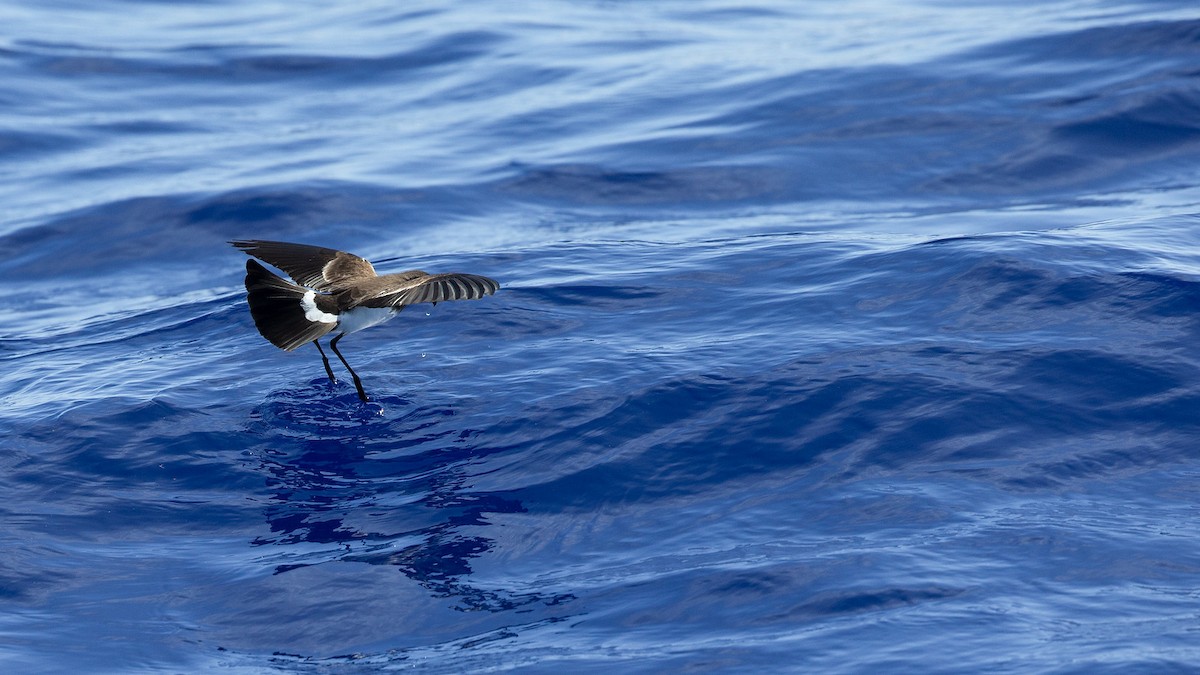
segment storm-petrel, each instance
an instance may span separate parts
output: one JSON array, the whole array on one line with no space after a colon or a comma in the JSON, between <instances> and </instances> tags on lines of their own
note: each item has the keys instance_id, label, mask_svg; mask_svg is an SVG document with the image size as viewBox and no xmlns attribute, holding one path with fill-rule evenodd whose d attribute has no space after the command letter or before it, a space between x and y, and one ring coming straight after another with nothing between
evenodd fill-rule
<instances>
[{"instance_id":1,"label":"storm-petrel","mask_svg":"<svg viewBox=\"0 0 1200 675\"><path fill-rule=\"evenodd\" d=\"M370 262L352 254L328 248L300 244L255 240L239 240L229 242L242 251L287 273L296 283L290 282L270 272L255 260L248 260L245 282L250 310L259 332L275 346L291 352L309 341L317 346L329 379L337 381L318 339L330 332L338 333L328 344L350 373L361 401L369 401L360 379L338 349L337 344L345 335L387 321L408 305L467 299L478 299L496 292L500 286L495 280L478 275L455 273L429 274L420 269L378 276Z\"/></svg>"}]
</instances>

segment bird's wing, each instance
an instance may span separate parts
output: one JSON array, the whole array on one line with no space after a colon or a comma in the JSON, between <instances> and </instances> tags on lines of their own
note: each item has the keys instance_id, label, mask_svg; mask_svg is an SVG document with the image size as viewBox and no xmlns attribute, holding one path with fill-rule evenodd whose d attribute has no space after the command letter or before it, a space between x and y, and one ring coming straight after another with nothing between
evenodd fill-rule
<instances>
[{"instance_id":1,"label":"bird's wing","mask_svg":"<svg viewBox=\"0 0 1200 675\"><path fill-rule=\"evenodd\" d=\"M252 240L237 240L230 243L244 252L284 271L298 284L320 291L331 292L345 288L356 280L375 276L375 271L370 262L352 254L328 248L283 242Z\"/></svg>"},{"instance_id":2,"label":"bird's wing","mask_svg":"<svg viewBox=\"0 0 1200 675\"><path fill-rule=\"evenodd\" d=\"M332 308L325 304L333 301L327 296L302 289L272 273L255 260L251 259L246 261L247 274L245 278L248 304L256 326L261 334L279 348L291 351L332 331L338 319L325 311ZM313 302L306 310L305 301Z\"/></svg>"},{"instance_id":3,"label":"bird's wing","mask_svg":"<svg viewBox=\"0 0 1200 675\"><path fill-rule=\"evenodd\" d=\"M363 303L369 306L401 308L410 305L427 302L434 303L453 300L464 300L479 299L494 293L501 287L495 280L478 275L457 273L445 273L422 276L405 280L400 288ZM407 271L404 275L413 274Z\"/></svg>"}]
</instances>

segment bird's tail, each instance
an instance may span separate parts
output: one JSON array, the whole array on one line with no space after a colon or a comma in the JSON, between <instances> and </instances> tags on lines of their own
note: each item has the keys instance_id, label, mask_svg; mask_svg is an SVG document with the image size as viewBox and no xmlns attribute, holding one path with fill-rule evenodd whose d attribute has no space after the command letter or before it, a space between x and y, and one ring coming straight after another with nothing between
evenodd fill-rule
<instances>
[{"instance_id":1,"label":"bird's tail","mask_svg":"<svg viewBox=\"0 0 1200 675\"><path fill-rule=\"evenodd\" d=\"M328 314L317 309L313 292L273 274L255 260L248 260L245 283L251 314L260 333L274 345L284 350L291 351L326 334L336 327L336 316ZM314 317L331 319L329 321L313 320Z\"/></svg>"}]
</instances>

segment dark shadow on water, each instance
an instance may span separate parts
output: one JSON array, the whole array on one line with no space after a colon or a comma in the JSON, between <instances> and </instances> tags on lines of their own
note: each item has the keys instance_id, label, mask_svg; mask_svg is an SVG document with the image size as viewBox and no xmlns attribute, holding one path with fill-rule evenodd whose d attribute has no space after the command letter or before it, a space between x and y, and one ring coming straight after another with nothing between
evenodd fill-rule
<instances>
[{"instance_id":1,"label":"dark shadow on water","mask_svg":"<svg viewBox=\"0 0 1200 675\"><path fill-rule=\"evenodd\" d=\"M453 405L419 406L402 396L381 395L376 402L361 403L352 389L317 378L304 388L272 394L271 400L255 411L249 431L261 440L251 451L272 494L262 509L271 533L253 540L252 545L282 547L273 572L280 574L303 567L337 561L393 566L438 598L457 598L456 608L465 611L504 611L531 604L557 605L571 598L562 594L509 593L480 589L462 580L472 573L471 560L489 552L495 543L485 535L491 513L524 513L521 502L501 495L466 491L461 468L489 452L470 443L476 432L462 424Z\"/></svg>"}]
</instances>

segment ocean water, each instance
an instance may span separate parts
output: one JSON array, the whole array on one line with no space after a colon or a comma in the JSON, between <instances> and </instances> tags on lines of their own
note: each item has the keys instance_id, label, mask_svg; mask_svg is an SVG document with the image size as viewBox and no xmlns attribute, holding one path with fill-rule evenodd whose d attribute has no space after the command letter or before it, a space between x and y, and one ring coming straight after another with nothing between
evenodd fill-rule
<instances>
[{"instance_id":1,"label":"ocean water","mask_svg":"<svg viewBox=\"0 0 1200 675\"><path fill-rule=\"evenodd\" d=\"M0 4L0 665L7 673L678 672L1162 673L1200 670L1200 10L1188 0L734 2L688 0L501 3L45 0ZM418 306L340 343L374 400L364 405L344 378L330 384L314 348L285 354L257 335L243 297L244 256L225 242L243 237L337 246L373 260L379 270L467 271L499 279L501 292L479 301Z\"/></svg>"}]
</instances>

